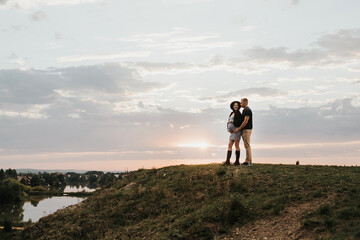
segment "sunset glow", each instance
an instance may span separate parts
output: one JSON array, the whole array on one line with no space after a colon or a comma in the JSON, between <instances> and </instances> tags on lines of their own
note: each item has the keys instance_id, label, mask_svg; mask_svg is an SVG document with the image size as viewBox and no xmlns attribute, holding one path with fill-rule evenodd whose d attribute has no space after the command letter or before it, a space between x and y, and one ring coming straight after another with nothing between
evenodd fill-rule
<instances>
[{"instance_id":1,"label":"sunset glow","mask_svg":"<svg viewBox=\"0 0 360 240\"><path fill-rule=\"evenodd\" d=\"M181 147L196 148L204 149L210 146L207 143L203 142L194 142L192 143L183 143L178 145L178 147Z\"/></svg>"}]
</instances>

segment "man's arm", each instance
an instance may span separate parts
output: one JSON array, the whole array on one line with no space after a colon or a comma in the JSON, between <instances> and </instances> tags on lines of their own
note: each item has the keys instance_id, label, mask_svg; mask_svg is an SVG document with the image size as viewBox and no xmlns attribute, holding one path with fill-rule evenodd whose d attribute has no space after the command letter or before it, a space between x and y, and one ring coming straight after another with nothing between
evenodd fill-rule
<instances>
[{"instance_id":1,"label":"man's arm","mask_svg":"<svg viewBox=\"0 0 360 240\"><path fill-rule=\"evenodd\" d=\"M248 122L250 117L249 116L245 116L244 120L238 129L237 127L234 132L236 133L245 127Z\"/></svg>"}]
</instances>

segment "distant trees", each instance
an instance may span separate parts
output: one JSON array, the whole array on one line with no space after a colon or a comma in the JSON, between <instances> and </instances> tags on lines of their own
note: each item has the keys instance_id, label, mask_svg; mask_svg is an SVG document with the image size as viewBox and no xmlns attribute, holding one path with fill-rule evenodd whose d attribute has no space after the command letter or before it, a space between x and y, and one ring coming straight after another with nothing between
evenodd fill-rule
<instances>
[{"instance_id":1,"label":"distant trees","mask_svg":"<svg viewBox=\"0 0 360 240\"><path fill-rule=\"evenodd\" d=\"M5 173L2 168L0 171L0 181L4 180L5 178Z\"/></svg>"},{"instance_id":2,"label":"distant trees","mask_svg":"<svg viewBox=\"0 0 360 240\"><path fill-rule=\"evenodd\" d=\"M40 179L38 176L39 175L36 175L32 176L32 177L30 181L30 183L31 187L35 187L40 185L41 184Z\"/></svg>"},{"instance_id":3,"label":"distant trees","mask_svg":"<svg viewBox=\"0 0 360 240\"><path fill-rule=\"evenodd\" d=\"M5 171L5 175L11 178L16 179L17 179L17 173L15 169L10 169L9 167L9 169Z\"/></svg>"},{"instance_id":4,"label":"distant trees","mask_svg":"<svg viewBox=\"0 0 360 240\"><path fill-rule=\"evenodd\" d=\"M21 202L24 196L24 188L22 184L16 180L11 178L7 178L1 181L0 182L0 194L1 198L0 199L0 203L16 203Z\"/></svg>"},{"instance_id":5,"label":"distant trees","mask_svg":"<svg viewBox=\"0 0 360 240\"><path fill-rule=\"evenodd\" d=\"M0 169L0 180L3 192L7 183L6 188L10 187L17 190L16 186L22 186L22 188L26 190L25 186L29 186L33 189L41 186L44 191L55 188L60 190L65 188L66 184L75 185L82 184L80 185L90 184L90 188L95 188L101 185L106 185L115 181L122 178L122 173L113 173L109 172L105 173L101 171L89 171L82 174L74 172L68 172L65 174L61 173L57 173L39 172L37 174L31 173L17 173L15 169L10 169L10 168L6 170ZM13 182L9 182L8 178L14 180ZM16 182L19 185L12 185ZM4 183L5 179L7 181Z\"/></svg>"}]
</instances>

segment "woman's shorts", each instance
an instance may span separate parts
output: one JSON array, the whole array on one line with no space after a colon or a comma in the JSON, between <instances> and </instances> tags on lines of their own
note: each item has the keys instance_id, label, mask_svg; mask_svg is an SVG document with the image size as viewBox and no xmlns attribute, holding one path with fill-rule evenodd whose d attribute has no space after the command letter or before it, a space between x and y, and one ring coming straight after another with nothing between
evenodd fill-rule
<instances>
[{"instance_id":1,"label":"woman's shorts","mask_svg":"<svg viewBox=\"0 0 360 240\"><path fill-rule=\"evenodd\" d=\"M241 131L239 131L236 133L234 133L234 132L236 128L236 126L232 123L228 123L227 125L227 129L230 130L231 133L229 137L229 140L235 141L235 139L236 139L240 140L241 136Z\"/></svg>"}]
</instances>

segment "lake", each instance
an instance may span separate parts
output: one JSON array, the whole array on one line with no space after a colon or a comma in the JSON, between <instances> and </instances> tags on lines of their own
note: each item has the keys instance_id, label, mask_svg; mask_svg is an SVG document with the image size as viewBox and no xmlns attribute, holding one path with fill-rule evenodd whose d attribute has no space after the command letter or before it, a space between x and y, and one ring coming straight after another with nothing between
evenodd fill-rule
<instances>
[{"instance_id":1,"label":"lake","mask_svg":"<svg viewBox=\"0 0 360 240\"><path fill-rule=\"evenodd\" d=\"M35 203L36 204L29 202L25 202L23 206L23 221L27 222L30 218L32 222L36 222L42 217L46 216L55 212L59 209L64 208L71 205L77 204L84 200L84 198L77 197L59 196L55 196L53 197L47 198Z\"/></svg>"}]
</instances>

